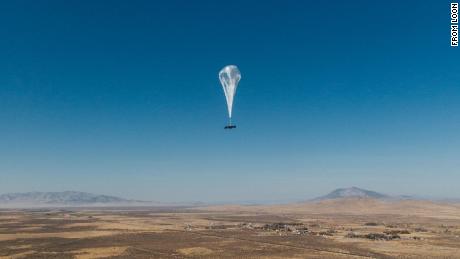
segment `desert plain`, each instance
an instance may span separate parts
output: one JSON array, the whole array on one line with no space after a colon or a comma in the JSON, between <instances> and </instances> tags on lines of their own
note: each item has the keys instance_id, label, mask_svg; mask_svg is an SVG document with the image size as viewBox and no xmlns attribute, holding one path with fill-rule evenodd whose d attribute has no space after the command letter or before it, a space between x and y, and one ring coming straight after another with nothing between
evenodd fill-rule
<instances>
[{"instance_id":1,"label":"desert plain","mask_svg":"<svg viewBox=\"0 0 460 259\"><path fill-rule=\"evenodd\" d=\"M6 209L0 209L0 258L77 258L81 259L96 258L460 258L460 204L411 200L389 201L360 199L340 199L279 205L231 205L192 207L147 207Z\"/></svg>"}]
</instances>

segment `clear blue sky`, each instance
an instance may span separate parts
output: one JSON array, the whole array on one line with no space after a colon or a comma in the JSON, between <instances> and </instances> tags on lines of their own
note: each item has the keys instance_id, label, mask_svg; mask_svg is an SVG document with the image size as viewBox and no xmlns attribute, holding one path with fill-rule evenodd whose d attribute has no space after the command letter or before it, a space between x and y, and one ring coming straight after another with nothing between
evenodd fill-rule
<instances>
[{"instance_id":1,"label":"clear blue sky","mask_svg":"<svg viewBox=\"0 0 460 259\"><path fill-rule=\"evenodd\" d=\"M129 198L169 201L291 200L309 198L339 187L357 186L391 194L413 194L438 197L460 197L460 48L450 48L450 1L440 1L192 1L1 1L0 13L0 192L76 190L115 195ZM227 115L223 92L217 77L218 71L227 64L238 65L243 76L234 103L234 120L238 130L224 131Z\"/></svg>"}]
</instances>

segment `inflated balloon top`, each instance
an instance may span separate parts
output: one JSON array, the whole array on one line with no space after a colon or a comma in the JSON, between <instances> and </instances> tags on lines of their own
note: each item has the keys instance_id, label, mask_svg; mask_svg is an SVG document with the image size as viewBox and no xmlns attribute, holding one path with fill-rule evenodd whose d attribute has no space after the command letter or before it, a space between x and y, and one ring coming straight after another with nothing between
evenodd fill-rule
<instances>
[{"instance_id":1,"label":"inflated balloon top","mask_svg":"<svg viewBox=\"0 0 460 259\"><path fill-rule=\"evenodd\" d=\"M223 88L226 99L228 111L229 121L229 125L225 128L234 128L237 126L231 125L231 123L233 103L234 98L238 84L241 78L241 74L238 68L234 65L228 65L223 68L219 73L219 78Z\"/></svg>"}]
</instances>

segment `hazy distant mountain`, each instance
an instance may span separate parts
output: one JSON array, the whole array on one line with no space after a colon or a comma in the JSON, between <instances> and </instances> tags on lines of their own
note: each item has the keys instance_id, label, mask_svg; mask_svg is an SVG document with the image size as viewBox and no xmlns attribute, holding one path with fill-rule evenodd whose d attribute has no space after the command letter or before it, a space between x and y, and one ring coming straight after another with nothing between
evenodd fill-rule
<instances>
[{"instance_id":1,"label":"hazy distant mountain","mask_svg":"<svg viewBox=\"0 0 460 259\"><path fill-rule=\"evenodd\" d=\"M12 193L0 195L0 205L6 206L10 205L15 206L69 206L96 205L125 204L134 203L138 202L117 197L104 195L98 195L89 193L72 191L67 191L63 192L38 192L16 193Z\"/></svg>"},{"instance_id":2,"label":"hazy distant mountain","mask_svg":"<svg viewBox=\"0 0 460 259\"><path fill-rule=\"evenodd\" d=\"M314 199L316 201L332 199L349 198L370 198L379 199L390 198L390 196L376 192L359 188L355 187L351 187L349 188L340 188L333 191L328 194Z\"/></svg>"}]
</instances>

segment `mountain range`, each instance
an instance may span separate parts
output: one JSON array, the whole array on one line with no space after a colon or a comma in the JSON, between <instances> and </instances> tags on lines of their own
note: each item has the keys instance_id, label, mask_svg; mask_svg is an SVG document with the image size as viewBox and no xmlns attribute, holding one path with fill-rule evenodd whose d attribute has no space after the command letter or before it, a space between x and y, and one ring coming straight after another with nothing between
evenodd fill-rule
<instances>
[{"instance_id":1,"label":"mountain range","mask_svg":"<svg viewBox=\"0 0 460 259\"><path fill-rule=\"evenodd\" d=\"M15 193L11 193L0 195L0 206L7 207L27 207L31 206L35 207L54 206L76 206L99 205L103 206L106 205L134 205L143 202L139 201L125 199L113 196L92 194L91 193L72 191L65 191L63 192L37 192Z\"/></svg>"},{"instance_id":2,"label":"mountain range","mask_svg":"<svg viewBox=\"0 0 460 259\"><path fill-rule=\"evenodd\" d=\"M84 192L70 191L62 192L37 192L15 193L11 193L0 195L0 207L7 208L16 207L20 208L35 207L72 207L99 206L103 207L132 206L205 206L205 203L197 202L171 203L163 203L151 201L142 201L126 199L113 196L93 194ZM348 188L339 188L323 196L318 197L308 202L317 202L342 199L355 199L392 200L425 200L420 198L415 198L411 196L391 196L373 191L354 187ZM229 204L223 201L221 204ZM449 201L454 202L454 200Z\"/></svg>"},{"instance_id":3,"label":"mountain range","mask_svg":"<svg viewBox=\"0 0 460 259\"><path fill-rule=\"evenodd\" d=\"M357 187L352 187L348 188L340 188L333 191L323 196L318 197L312 200L314 201L318 201L331 199L350 198L362 198L383 199L387 199L392 198L391 196L373 191L368 190L359 188Z\"/></svg>"}]
</instances>

